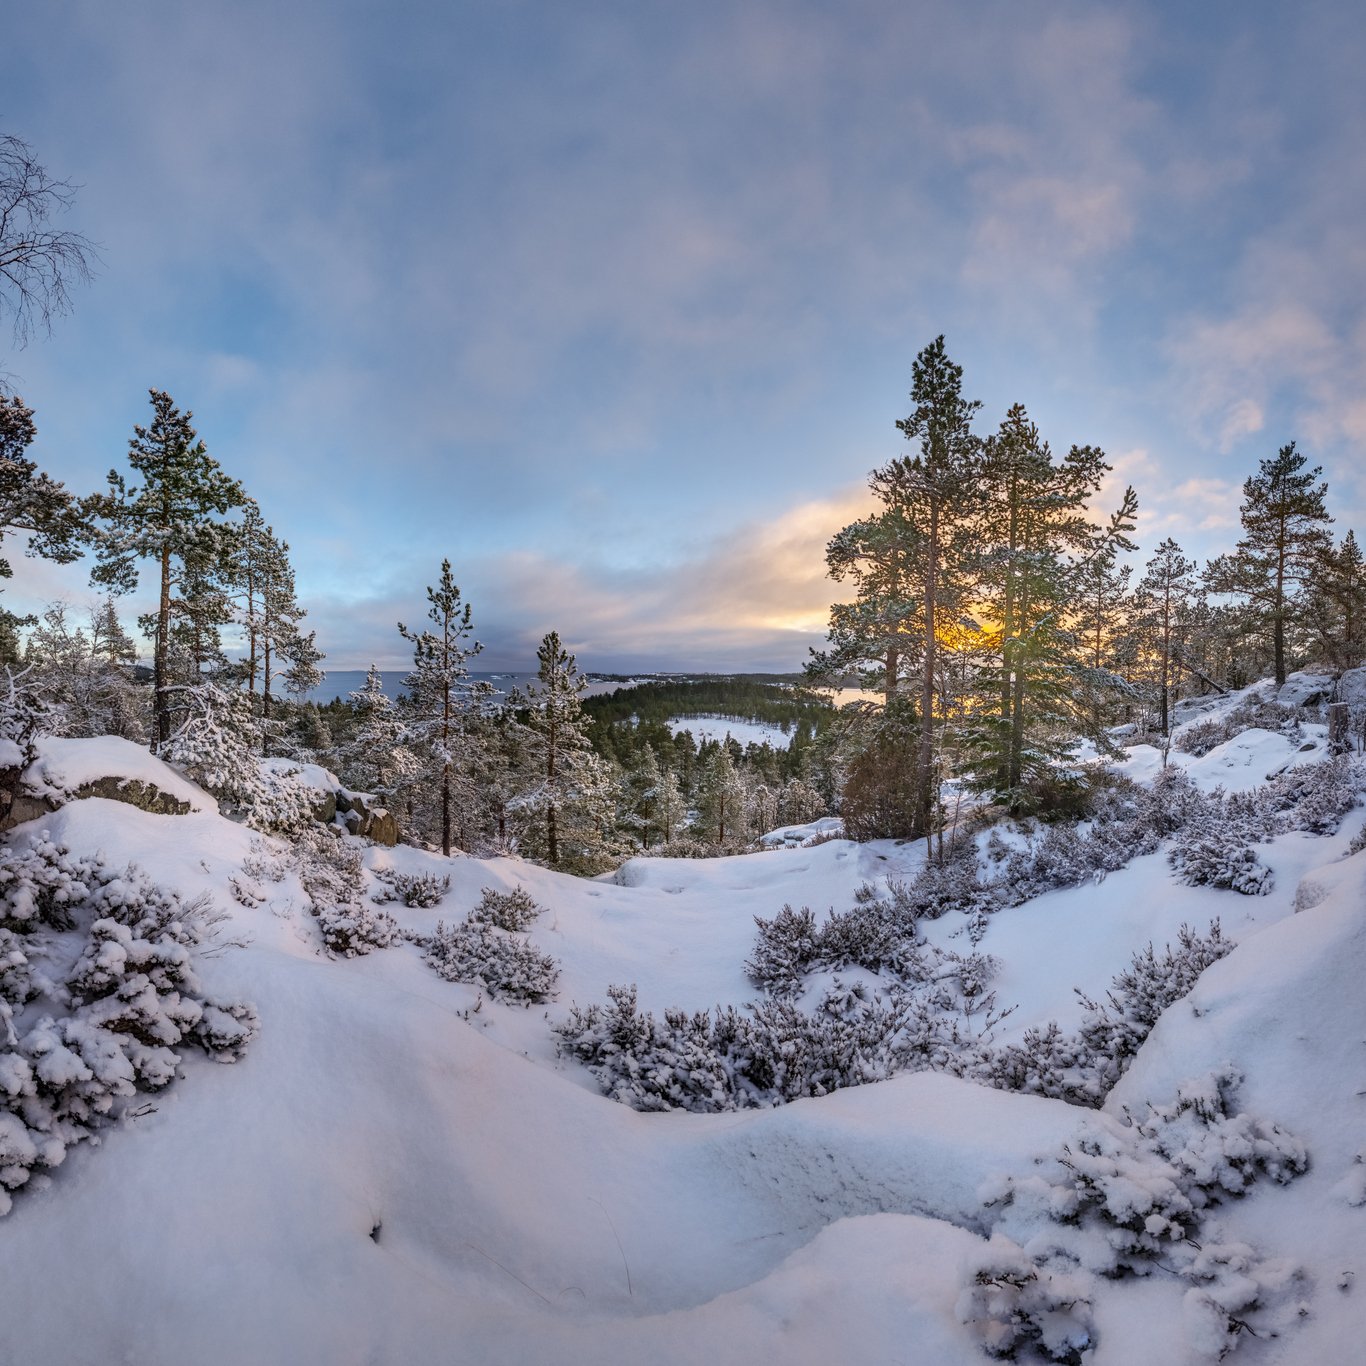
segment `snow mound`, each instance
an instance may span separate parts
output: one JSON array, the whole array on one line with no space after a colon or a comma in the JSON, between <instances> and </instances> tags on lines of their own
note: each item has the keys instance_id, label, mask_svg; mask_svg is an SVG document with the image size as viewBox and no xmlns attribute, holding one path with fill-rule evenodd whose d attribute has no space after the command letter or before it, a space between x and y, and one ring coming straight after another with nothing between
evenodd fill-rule
<instances>
[{"instance_id":1,"label":"snow mound","mask_svg":"<svg viewBox=\"0 0 1366 1366\"><path fill-rule=\"evenodd\" d=\"M69 739L46 735L38 741L39 758L26 774L26 782L41 794L64 798L85 786L110 777L126 782L138 782L157 789L189 805L193 811L217 811L217 804L200 788L140 745L119 737L107 736L91 739Z\"/></svg>"}]
</instances>

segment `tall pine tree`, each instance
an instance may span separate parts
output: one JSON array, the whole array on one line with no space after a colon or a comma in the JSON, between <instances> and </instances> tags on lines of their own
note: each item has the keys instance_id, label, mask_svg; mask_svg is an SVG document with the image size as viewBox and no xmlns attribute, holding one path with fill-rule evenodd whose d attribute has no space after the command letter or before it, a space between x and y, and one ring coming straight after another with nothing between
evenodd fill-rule
<instances>
[{"instance_id":1,"label":"tall pine tree","mask_svg":"<svg viewBox=\"0 0 1366 1366\"><path fill-rule=\"evenodd\" d=\"M1332 521L1326 509L1327 484L1321 482L1322 468L1305 469L1307 462L1291 442L1260 464L1258 472L1244 483L1241 516L1243 535L1233 553L1211 561L1205 575L1209 592L1243 598L1252 626L1270 637L1274 675L1278 686L1287 676L1287 627L1294 618L1301 594L1332 544L1328 528Z\"/></svg>"},{"instance_id":2,"label":"tall pine tree","mask_svg":"<svg viewBox=\"0 0 1366 1366\"><path fill-rule=\"evenodd\" d=\"M435 629L412 632L400 621L398 631L413 647L414 667L405 679L409 713L408 732L419 744L427 759L426 775L438 785L440 809L440 839L443 855L451 855L453 790L462 746L470 743L467 724L469 715L492 690L489 684L470 679L468 663L483 647L472 639L471 605L463 602L448 559L443 561L438 585L427 587L428 618Z\"/></svg>"},{"instance_id":3,"label":"tall pine tree","mask_svg":"<svg viewBox=\"0 0 1366 1366\"><path fill-rule=\"evenodd\" d=\"M154 652L154 749L168 740L172 732L170 659L174 601L179 590L182 604L193 604L196 585L204 582L213 568L226 562L232 534L220 518L245 501L241 484L228 476L210 456L191 423L192 413L178 411L167 392L150 390L154 416L150 427L137 426L129 444L129 465L141 482L132 486L116 470L109 473L109 492L94 500L95 510L107 525L93 579L118 592L132 591L138 584L138 560L147 559L157 565L158 605L151 617Z\"/></svg>"}]
</instances>

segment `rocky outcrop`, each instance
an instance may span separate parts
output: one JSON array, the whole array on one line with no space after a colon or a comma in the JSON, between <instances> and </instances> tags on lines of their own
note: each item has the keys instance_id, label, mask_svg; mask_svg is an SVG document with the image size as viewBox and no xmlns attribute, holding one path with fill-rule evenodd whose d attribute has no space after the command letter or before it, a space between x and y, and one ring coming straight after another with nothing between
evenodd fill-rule
<instances>
[{"instance_id":1,"label":"rocky outcrop","mask_svg":"<svg viewBox=\"0 0 1366 1366\"><path fill-rule=\"evenodd\" d=\"M381 845L392 847L398 843L398 828L394 816L385 808L370 805L370 800L363 794L351 793L343 790L336 793L336 811L339 821L350 834L368 838Z\"/></svg>"},{"instance_id":2,"label":"rocky outcrop","mask_svg":"<svg viewBox=\"0 0 1366 1366\"><path fill-rule=\"evenodd\" d=\"M59 809L66 801L97 797L123 802L152 813L172 815L188 814L193 808L191 804L141 780L110 775L87 782L68 794L37 794L25 788L22 769L0 769L0 834L27 821L38 819Z\"/></svg>"},{"instance_id":3,"label":"rocky outcrop","mask_svg":"<svg viewBox=\"0 0 1366 1366\"><path fill-rule=\"evenodd\" d=\"M178 798L149 783L137 779L108 776L85 783L71 794L71 799L99 797L126 803L153 814L180 815L187 814L194 809L190 802Z\"/></svg>"}]
</instances>

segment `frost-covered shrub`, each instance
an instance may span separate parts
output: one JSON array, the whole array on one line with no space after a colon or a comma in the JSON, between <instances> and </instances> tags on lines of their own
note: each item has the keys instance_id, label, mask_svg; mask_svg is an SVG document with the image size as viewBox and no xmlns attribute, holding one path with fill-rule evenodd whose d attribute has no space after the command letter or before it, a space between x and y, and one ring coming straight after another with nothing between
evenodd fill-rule
<instances>
[{"instance_id":1,"label":"frost-covered shrub","mask_svg":"<svg viewBox=\"0 0 1366 1366\"><path fill-rule=\"evenodd\" d=\"M662 1020L638 1010L635 986L609 987L609 1004L572 1008L569 1018L555 1028L562 1052L588 1065L607 1095L640 1110L681 1109L706 1112L770 1106L888 1078L899 1072L937 1067L962 1072L955 1064L971 1046L970 1019L982 1002L965 1004L951 978L929 983L919 995L894 982L878 990L861 981L846 984L837 977L809 1012L782 996L752 1003L742 1010L727 1006L712 1012L665 1011Z\"/></svg>"},{"instance_id":2,"label":"frost-covered shrub","mask_svg":"<svg viewBox=\"0 0 1366 1366\"><path fill-rule=\"evenodd\" d=\"M160 757L174 765L212 794L228 810L256 829L289 837L299 836L312 822L316 795L295 770L279 770L263 767L256 749L260 724L252 713L250 699L239 690L224 690L208 683L174 690L178 704L185 709L181 723L159 751Z\"/></svg>"},{"instance_id":3,"label":"frost-covered shrub","mask_svg":"<svg viewBox=\"0 0 1366 1366\"><path fill-rule=\"evenodd\" d=\"M1218 919L1202 937L1185 924L1179 929L1176 949L1169 944L1158 955L1151 944L1133 956L1129 967L1115 977L1102 1003L1077 992L1087 1011L1077 1033L1064 1033L1056 1022L1026 1031L1020 1043L994 1050L982 1048L973 1063L971 1075L1001 1089L1016 1090L1098 1107L1128 1067L1165 1009L1188 994L1205 968L1231 951L1236 945L1224 937Z\"/></svg>"},{"instance_id":4,"label":"frost-covered shrub","mask_svg":"<svg viewBox=\"0 0 1366 1366\"><path fill-rule=\"evenodd\" d=\"M138 867L114 868L99 858L79 858L44 837L24 852L0 848L0 866L6 873L0 901L0 1215L10 1208L9 1192L25 1184L34 1170L58 1166L70 1146L90 1136L123 1100L139 1091L160 1089L174 1080L185 1048L196 1047L224 1063L238 1059L258 1027L255 1012L248 1004L216 1002L204 994L193 966L197 948L214 934L220 917L206 896L187 900L160 888ZM34 970L37 961L72 965L54 978Z\"/></svg>"},{"instance_id":5,"label":"frost-covered shrub","mask_svg":"<svg viewBox=\"0 0 1366 1366\"><path fill-rule=\"evenodd\" d=\"M427 909L438 905L450 889L450 877L426 873L410 875L388 870L375 874L385 886L372 899L381 904L397 900L402 902L406 907Z\"/></svg>"},{"instance_id":6,"label":"frost-covered shrub","mask_svg":"<svg viewBox=\"0 0 1366 1366\"><path fill-rule=\"evenodd\" d=\"M816 964L821 936L816 925L814 913L806 906L797 911L785 904L779 913L770 920L754 917L758 932L754 949L744 966L750 979L767 991L783 994L795 990L802 976Z\"/></svg>"},{"instance_id":7,"label":"frost-covered shrub","mask_svg":"<svg viewBox=\"0 0 1366 1366\"><path fill-rule=\"evenodd\" d=\"M426 960L444 979L482 986L492 998L519 1002L525 1005L543 1002L552 997L559 972L557 960L540 952L527 940L491 924L470 919L449 928L441 921L426 946Z\"/></svg>"},{"instance_id":8,"label":"frost-covered shrub","mask_svg":"<svg viewBox=\"0 0 1366 1366\"><path fill-rule=\"evenodd\" d=\"M37 740L57 730L61 719L61 710L50 701L39 688L32 666L16 672L6 665L0 677L0 770L13 770L16 776L37 758Z\"/></svg>"},{"instance_id":9,"label":"frost-covered shrub","mask_svg":"<svg viewBox=\"0 0 1366 1366\"><path fill-rule=\"evenodd\" d=\"M1263 789L1265 806L1278 829L1303 831L1319 835L1330 835L1336 832L1348 813L1358 805L1363 786L1362 761L1350 756L1337 756L1319 763L1296 766L1270 780Z\"/></svg>"},{"instance_id":10,"label":"frost-covered shrub","mask_svg":"<svg viewBox=\"0 0 1366 1366\"><path fill-rule=\"evenodd\" d=\"M1274 700L1249 700L1229 711L1226 715L1190 723L1177 729L1172 736L1173 748L1196 757L1202 757L1218 746L1234 738L1248 729L1257 728L1283 734L1298 740L1300 733L1300 723L1305 714L1302 709L1286 706Z\"/></svg>"},{"instance_id":11,"label":"frost-covered shrub","mask_svg":"<svg viewBox=\"0 0 1366 1366\"><path fill-rule=\"evenodd\" d=\"M487 887L482 889L480 901L466 918L471 922L486 923L508 932L524 932L547 909L534 900L524 888L518 887L505 894Z\"/></svg>"},{"instance_id":12,"label":"frost-covered shrub","mask_svg":"<svg viewBox=\"0 0 1366 1366\"><path fill-rule=\"evenodd\" d=\"M1016 1243L996 1232L966 1270L968 1280L956 1303L957 1319L968 1327L989 1357L1016 1360L1022 1351L1035 1350L1044 1360L1078 1366L1093 1338L1088 1278L1037 1264Z\"/></svg>"},{"instance_id":13,"label":"frost-covered shrub","mask_svg":"<svg viewBox=\"0 0 1366 1366\"><path fill-rule=\"evenodd\" d=\"M1091 1278L1146 1274L1154 1263L1189 1283L1182 1317L1188 1346L1201 1357L1218 1360L1236 1345L1242 1331L1270 1334L1294 1319L1297 1272L1283 1260L1267 1259L1244 1243L1220 1243L1205 1230L1208 1209L1245 1193L1262 1175L1283 1184L1308 1169L1303 1144L1271 1122L1230 1111L1237 1075L1225 1069L1182 1084L1173 1103L1126 1115L1125 1124L1098 1117L1038 1175L989 1183L982 1193L986 1206L1014 1206L1021 1215L1054 1222L1052 1232L1031 1238L1028 1254L998 1235L968 1272L958 1314L975 1328L990 1355L1013 1355L1016 1349L1033 1343L1049 1361L1078 1361L1090 1342L1047 1331L1059 1309L1086 1305ZM1049 1289L1050 1278L1066 1289L1056 1297ZM1088 1328L1083 1315L1074 1328Z\"/></svg>"},{"instance_id":14,"label":"frost-covered shrub","mask_svg":"<svg viewBox=\"0 0 1366 1366\"><path fill-rule=\"evenodd\" d=\"M1273 889L1274 877L1271 869L1262 863L1242 822L1211 819L1194 823L1177 837L1168 852L1167 859L1180 881L1188 885L1225 888L1247 895L1266 895Z\"/></svg>"},{"instance_id":15,"label":"frost-covered shrub","mask_svg":"<svg viewBox=\"0 0 1366 1366\"><path fill-rule=\"evenodd\" d=\"M373 949L388 947L400 937L400 929L393 917L364 901L364 876L362 854L344 837L326 828L314 825L306 831L294 847L294 864L313 913L318 919L325 948L337 956L352 957L364 955Z\"/></svg>"}]
</instances>

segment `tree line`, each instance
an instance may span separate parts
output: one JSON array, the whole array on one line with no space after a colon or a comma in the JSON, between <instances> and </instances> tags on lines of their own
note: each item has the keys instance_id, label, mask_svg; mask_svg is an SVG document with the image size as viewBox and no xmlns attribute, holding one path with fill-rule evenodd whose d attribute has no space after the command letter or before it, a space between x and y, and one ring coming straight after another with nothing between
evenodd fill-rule
<instances>
[{"instance_id":1,"label":"tree line","mask_svg":"<svg viewBox=\"0 0 1366 1366\"><path fill-rule=\"evenodd\" d=\"M1091 511L1110 467L1099 447L1075 445L1056 455L1021 405L1012 406L993 433L974 430L981 405L963 394L962 368L949 360L942 335L919 353L913 368L912 413L896 425L914 449L871 473L876 511L840 530L826 549L829 574L854 592L831 610L827 646L813 653L806 670L815 684L856 678L870 696L846 711L838 755L843 815L856 833L908 836L943 834L947 796L974 789L1010 811L1033 811L1074 801L1085 784L1084 772L1067 762L1079 738L1113 753L1115 726L1128 725L1128 736L1168 741L1178 697L1242 686L1269 672L1282 684L1289 669L1315 660L1336 670L1362 661L1366 586L1361 551L1351 530L1335 542L1321 472L1291 442L1263 461L1243 486L1242 535L1234 549L1199 567L1168 537L1134 576L1136 494L1128 487L1106 517Z\"/></svg>"}]
</instances>

